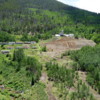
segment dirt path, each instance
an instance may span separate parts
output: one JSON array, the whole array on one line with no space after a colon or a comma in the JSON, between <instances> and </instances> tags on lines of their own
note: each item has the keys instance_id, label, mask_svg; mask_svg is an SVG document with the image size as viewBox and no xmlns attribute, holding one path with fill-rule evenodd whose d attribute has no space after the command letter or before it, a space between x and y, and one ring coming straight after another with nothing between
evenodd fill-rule
<instances>
[{"instance_id":1,"label":"dirt path","mask_svg":"<svg viewBox=\"0 0 100 100\"><path fill-rule=\"evenodd\" d=\"M48 83L50 84L47 84L47 88L46 88L48 95L48 99L51 100L57 100L53 94L51 88L52 90L52 83Z\"/></svg>"},{"instance_id":2,"label":"dirt path","mask_svg":"<svg viewBox=\"0 0 100 100\"><path fill-rule=\"evenodd\" d=\"M41 77L40 80L42 82L46 85L46 89L48 96L48 100L57 100L55 96L53 95L52 90L52 83L50 82L48 82L48 77L46 72L43 72Z\"/></svg>"},{"instance_id":3,"label":"dirt path","mask_svg":"<svg viewBox=\"0 0 100 100\"><path fill-rule=\"evenodd\" d=\"M100 95L89 85L88 84L86 80L86 73L81 71L78 71L79 77L89 88L90 89L90 93L92 93L96 99L96 100L100 100Z\"/></svg>"}]
</instances>

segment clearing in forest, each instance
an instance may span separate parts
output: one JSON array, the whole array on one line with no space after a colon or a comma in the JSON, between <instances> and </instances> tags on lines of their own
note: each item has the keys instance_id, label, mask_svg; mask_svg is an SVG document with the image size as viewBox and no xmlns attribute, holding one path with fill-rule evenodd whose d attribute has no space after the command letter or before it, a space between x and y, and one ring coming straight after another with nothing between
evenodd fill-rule
<instances>
[{"instance_id":1,"label":"clearing in forest","mask_svg":"<svg viewBox=\"0 0 100 100\"><path fill-rule=\"evenodd\" d=\"M95 43L91 40L84 39L80 38L82 39L77 39L65 37L63 37L63 38L55 40L52 41L45 44L49 51L61 51L70 50L79 49L83 47L84 46L95 46Z\"/></svg>"},{"instance_id":2,"label":"clearing in forest","mask_svg":"<svg viewBox=\"0 0 100 100\"><path fill-rule=\"evenodd\" d=\"M48 56L51 58L54 58L60 55L64 52L68 50L76 50L80 49L84 46L94 46L97 44L95 43L91 40L83 39L82 38L78 39L65 37L63 37L59 39L54 39L48 42L44 43L41 44L44 45L45 45L47 49L47 52L42 53L42 57L43 56L47 57L45 56L49 57Z\"/></svg>"}]
</instances>

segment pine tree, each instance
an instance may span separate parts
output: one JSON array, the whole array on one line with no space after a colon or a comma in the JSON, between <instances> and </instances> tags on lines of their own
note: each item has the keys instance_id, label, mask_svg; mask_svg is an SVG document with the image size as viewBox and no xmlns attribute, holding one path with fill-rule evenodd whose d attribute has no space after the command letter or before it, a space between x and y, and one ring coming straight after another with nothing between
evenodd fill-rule
<instances>
[{"instance_id":1,"label":"pine tree","mask_svg":"<svg viewBox=\"0 0 100 100\"><path fill-rule=\"evenodd\" d=\"M34 79L34 77L32 77L31 84L31 86L33 86L35 82Z\"/></svg>"}]
</instances>

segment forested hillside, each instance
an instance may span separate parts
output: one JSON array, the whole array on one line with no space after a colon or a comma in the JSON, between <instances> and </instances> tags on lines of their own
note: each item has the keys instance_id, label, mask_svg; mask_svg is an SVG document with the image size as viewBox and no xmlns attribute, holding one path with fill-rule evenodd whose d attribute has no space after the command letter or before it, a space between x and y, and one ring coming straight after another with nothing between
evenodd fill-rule
<instances>
[{"instance_id":1,"label":"forested hillside","mask_svg":"<svg viewBox=\"0 0 100 100\"><path fill-rule=\"evenodd\" d=\"M100 41L100 40L96 41L99 35L100 31L99 26L100 28L100 14L93 13L75 8L61 3L56 1L57 0L23 0L25 1L19 0L0 0L0 32L6 32L12 34L27 34L29 33L34 34L38 34L36 38L45 39L49 38L54 34L58 33L59 32L63 29L67 35L67 33L73 33L77 35L75 36L81 37L79 36L84 37L95 40L96 42Z\"/></svg>"},{"instance_id":2,"label":"forested hillside","mask_svg":"<svg viewBox=\"0 0 100 100\"><path fill-rule=\"evenodd\" d=\"M66 5L55 0L0 0L0 100L59 100L100 100L100 14L98 14L73 7ZM64 32L63 36L58 34L63 30Z\"/></svg>"}]
</instances>

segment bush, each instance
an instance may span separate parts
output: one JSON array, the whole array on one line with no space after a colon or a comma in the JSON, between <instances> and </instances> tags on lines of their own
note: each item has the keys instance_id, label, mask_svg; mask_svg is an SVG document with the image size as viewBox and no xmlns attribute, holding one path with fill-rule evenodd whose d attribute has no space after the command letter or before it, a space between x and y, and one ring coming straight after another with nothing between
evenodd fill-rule
<instances>
[{"instance_id":1,"label":"bush","mask_svg":"<svg viewBox=\"0 0 100 100\"><path fill-rule=\"evenodd\" d=\"M42 46L42 51L45 52L47 51L47 49L45 45L43 48Z\"/></svg>"},{"instance_id":2,"label":"bush","mask_svg":"<svg viewBox=\"0 0 100 100\"><path fill-rule=\"evenodd\" d=\"M60 66L59 68L58 64L57 64L50 62L46 64L47 73L48 73L49 80L53 81L57 83L59 82L63 83L67 82L67 86L71 87L72 85L73 87L73 83L75 74L74 70L65 68L66 67Z\"/></svg>"},{"instance_id":3,"label":"bush","mask_svg":"<svg viewBox=\"0 0 100 100\"><path fill-rule=\"evenodd\" d=\"M25 57L23 49L17 49L19 50L15 50L13 54L13 61L21 62L24 58Z\"/></svg>"},{"instance_id":4,"label":"bush","mask_svg":"<svg viewBox=\"0 0 100 100\"><path fill-rule=\"evenodd\" d=\"M14 36L11 35L6 32L2 32L4 31L0 32L0 42L6 42L11 41L15 41L15 40Z\"/></svg>"}]
</instances>

